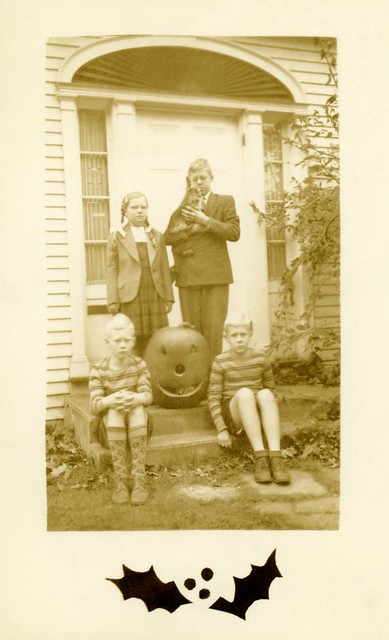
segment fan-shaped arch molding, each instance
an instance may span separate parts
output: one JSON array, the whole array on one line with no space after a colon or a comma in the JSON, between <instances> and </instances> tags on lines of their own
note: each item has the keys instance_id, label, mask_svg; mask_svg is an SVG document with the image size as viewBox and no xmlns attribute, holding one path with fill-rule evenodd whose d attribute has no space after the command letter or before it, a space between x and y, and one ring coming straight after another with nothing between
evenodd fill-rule
<instances>
[{"instance_id":1,"label":"fan-shaped arch molding","mask_svg":"<svg viewBox=\"0 0 389 640\"><path fill-rule=\"evenodd\" d=\"M101 56L83 65L73 77L73 83L79 84L92 83L132 89L149 90L195 95L255 99L270 101L292 102L293 98L289 90L272 75L250 64L223 54L183 47L148 47L120 51Z\"/></svg>"},{"instance_id":2,"label":"fan-shaped arch molding","mask_svg":"<svg viewBox=\"0 0 389 640\"><path fill-rule=\"evenodd\" d=\"M149 90L182 94L253 99L263 101L273 101L285 103L305 102L304 92L293 76L272 61L240 47L220 41L203 38L137 36L112 38L99 41L76 52L66 60L59 74L59 81L85 85L90 84L142 90Z\"/></svg>"}]
</instances>

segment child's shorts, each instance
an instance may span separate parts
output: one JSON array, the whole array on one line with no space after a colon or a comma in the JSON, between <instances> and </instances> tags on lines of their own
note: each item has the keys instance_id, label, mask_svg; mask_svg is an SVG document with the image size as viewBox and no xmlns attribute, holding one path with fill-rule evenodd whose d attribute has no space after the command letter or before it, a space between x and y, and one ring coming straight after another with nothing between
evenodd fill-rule
<instances>
[{"instance_id":1,"label":"child's shorts","mask_svg":"<svg viewBox=\"0 0 389 640\"><path fill-rule=\"evenodd\" d=\"M221 411L222 417L228 429L232 434L237 435L242 434L243 428L236 425L231 414L230 408L230 404L231 400L229 399L221 402Z\"/></svg>"}]
</instances>

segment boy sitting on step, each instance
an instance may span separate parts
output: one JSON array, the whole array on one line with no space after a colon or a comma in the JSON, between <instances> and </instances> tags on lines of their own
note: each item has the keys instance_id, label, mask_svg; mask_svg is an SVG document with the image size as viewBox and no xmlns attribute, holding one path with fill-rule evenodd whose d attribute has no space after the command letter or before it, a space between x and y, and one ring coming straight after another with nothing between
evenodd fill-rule
<instances>
[{"instance_id":1,"label":"boy sitting on step","mask_svg":"<svg viewBox=\"0 0 389 640\"><path fill-rule=\"evenodd\" d=\"M110 355L92 367L89 381L91 413L103 419L111 452L114 472L114 486L112 499L115 504L123 504L130 501L132 505L144 504L148 498L146 484L145 463L147 439L147 415L145 407L151 404L152 398L149 372L144 361L132 353L135 342L133 322L125 315L118 313L107 323L105 340ZM126 450L128 442L131 453L133 485L130 496L127 484L128 474Z\"/></svg>"},{"instance_id":2,"label":"boy sitting on step","mask_svg":"<svg viewBox=\"0 0 389 640\"><path fill-rule=\"evenodd\" d=\"M208 401L210 412L218 433L218 442L220 446L229 448L232 444L232 436L245 432L254 451L255 461L254 479L259 483L269 483L288 484L290 480L280 449L280 427L277 403L273 394L274 382L271 366L263 349L249 347L252 334L252 323L241 315L227 320L224 330L224 336L229 344L230 349L215 357L211 370L208 393ZM263 432L266 438L267 448L264 444Z\"/></svg>"}]
</instances>

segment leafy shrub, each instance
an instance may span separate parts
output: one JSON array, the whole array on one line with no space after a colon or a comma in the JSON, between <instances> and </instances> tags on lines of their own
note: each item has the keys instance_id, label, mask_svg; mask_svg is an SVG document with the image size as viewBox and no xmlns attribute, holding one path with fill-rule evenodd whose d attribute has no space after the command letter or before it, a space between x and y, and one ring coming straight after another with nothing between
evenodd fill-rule
<instances>
[{"instance_id":1,"label":"leafy shrub","mask_svg":"<svg viewBox=\"0 0 389 640\"><path fill-rule=\"evenodd\" d=\"M272 363L272 367L276 384L313 384L331 386L339 385L340 379L340 372L338 364L328 366L324 365L322 360L319 355L315 352L306 360L299 359L281 360L277 360Z\"/></svg>"},{"instance_id":2,"label":"leafy shrub","mask_svg":"<svg viewBox=\"0 0 389 640\"><path fill-rule=\"evenodd\" d=\"M281 446L285 454L289 457L295 457L303 459L313 459L320 460L324 465L332 467L338 467L340 463L340 420L319 424L315 427L304 428L299 430L292 434L283 434L281 441Z\"/></svg>"},{"instance_id":3,"label":"leafy shrub","mask_svg":"<svg viewBox=\"0 0 389 640\"><path fill-rule=\"evenodd\" d=\"M54 484L58 490L62 490L66 487L74 489L93 489L107 484L109 479L106 470L98 470L93 463L75 441L73 435L68 433L63 428L62 427L46 428L46 477L48 486Z\"/></svg>"}]
</instances>

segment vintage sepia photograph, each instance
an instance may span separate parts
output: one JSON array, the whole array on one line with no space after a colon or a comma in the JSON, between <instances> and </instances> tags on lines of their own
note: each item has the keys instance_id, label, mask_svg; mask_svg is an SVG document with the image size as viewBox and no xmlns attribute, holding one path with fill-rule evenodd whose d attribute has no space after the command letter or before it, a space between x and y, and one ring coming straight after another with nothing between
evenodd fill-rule
<instances>
[{"instance_id":1,"label":"vintage sepia photograph","mask_svg":"<svg viewBox=\"0 0 389 640\"><path fill-rule=\"evenodd\" d=\"M277 640L386 638L387 472L387 296L386 135L389 101L385 84L389 7L383 0L344 2L329 0L215 2L58 0L29 3L3 0L0 48L0 81L3 92L0 149L2 353L2 486L0 636L6 639L93 640L213 638L254 640L261 636Z\"/></svg>"},{"instance_id":2,"label":"vintage sepia photograph","mask_svg":"<svg viewBox=\"0 0 389 640\"><path fill-rule=\"evenodd\" d=\"M47 527L49 531L214 529L335 530L339 523L340 381L340 229L337 41L333 37L229 37L130 35L50 37L46 45L45 149L48 318L46 441L47 493Z\"/></svg>"}]
</instances>

